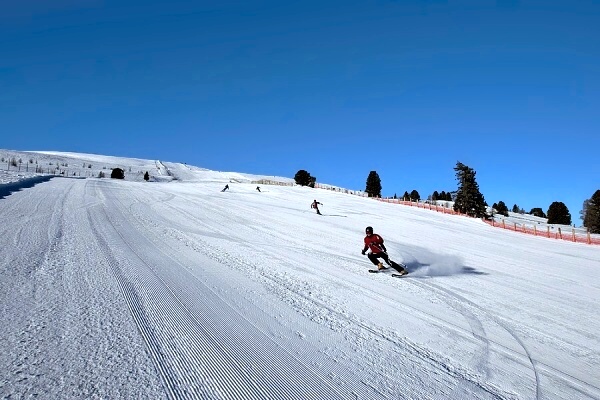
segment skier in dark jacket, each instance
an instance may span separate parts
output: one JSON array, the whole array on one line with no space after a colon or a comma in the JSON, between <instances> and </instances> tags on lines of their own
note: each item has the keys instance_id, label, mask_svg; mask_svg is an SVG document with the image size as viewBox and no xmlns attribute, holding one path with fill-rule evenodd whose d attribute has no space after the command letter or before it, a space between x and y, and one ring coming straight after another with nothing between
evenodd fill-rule
<instances>
[{"instance_id":1,"label":"skier in dark jacket","mask_svg":"<svg viewBox=\"0 0 600 400\"><path fill-rule=\"evenodd\" d=\"M362 253L364 256L369 248L371 252L368 255L369 260L381 270L385 268L379 258L383 259L387 264L397 270L401 275L408 273L403 266L390 260L384 243L384 239L379 235L373 233L373 228L369 225L365 230L366 235L364 239L364 247Z\"/></svg>"},{"instance_id":2,"label":"skier in dark jacket","mask_svg":"<svg viewBox=\"0 0 600 400\"><path fill-rule=\"evenodd\" d=\"M259 192L261 192L259 185L258 187L257 185L256 190Z\"/></svg>"},{"instance_id":3,"label":"skier in dark jacket","mask_svg":"<svg viewBox=\"0 0 600 400\"><path fill-rule=\"evenodd\" d=\"M229 187L227 183L225 186L221 191L222 192L227 191L225 190L229 189Z\"/></svg>"},{"instance_id":4,"label":"skier in dark jacket","mask_svg":"<svg viewBox=\"0 0 600 400\"><path fill-rule=\"evenodd\" d=\"M319 210L318 205L322 205L323 204L319 202L315 199L311 205L311 208L315 209L318 215L322 215Z\"/></svg>"}]
</instances>

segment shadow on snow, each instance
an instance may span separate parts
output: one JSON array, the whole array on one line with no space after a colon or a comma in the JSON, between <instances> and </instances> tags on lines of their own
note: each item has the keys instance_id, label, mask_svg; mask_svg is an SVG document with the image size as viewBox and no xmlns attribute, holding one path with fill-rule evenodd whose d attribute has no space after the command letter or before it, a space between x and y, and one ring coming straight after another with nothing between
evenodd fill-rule
<instances>
[{"instance_id":1,"label":"shadow on snow","mask_svg":"<svg viewBox=\"0 0 600 400\"><path fill-rule=\"evenodd\" d=\"M0 199L7 197L13 193L23 189L30 188L34 186L39 183L45 182L50 180L54 176L48 175L43 176L38 176L21 180L20 181L3 184L0 184Z\"/></svg>"}]
</instances>

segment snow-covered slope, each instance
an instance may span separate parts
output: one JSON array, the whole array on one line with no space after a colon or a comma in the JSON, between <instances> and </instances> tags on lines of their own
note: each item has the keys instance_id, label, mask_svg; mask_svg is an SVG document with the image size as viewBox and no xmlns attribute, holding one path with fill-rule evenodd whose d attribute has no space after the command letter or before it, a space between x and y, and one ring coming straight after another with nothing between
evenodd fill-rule
<instances>
[{"instance_id":1,"label":"snow-covered slope","mask_svg":"<svg viewBox=\"0 0 600 400\"><path fill-rule=\"evenodd\" d=\"M598 247L528 236L491 227L478 220L385 203L331 191L292 186L262 186L259 193L253 183L229 181L230 191L221 192L225 178L219 173L188 167L204 177L184 180L185 164L160 163L180 179L173 183L100 179L53 179L0 198L0 276L1 398L22 398L341 399L599 399L600 340L597 334L600 328L600 252ZM369 262L361 253L364 228L369 224L384 237L392 259L405 262L412 274L405 278L391 278L390 273L368 274ZM314 198L323 203L321 217L308 208Z\"/></svg>"},{"instance_id":2,"label":"snow-covered slope","mask_svg":"<svg viewBox=\"0 0 600 400\"><path fill-rule=\"evenodd\" d=\"M49 151L17 151L0 149L0 184L21 180L38 175L56 175L72 177L98 177L101 172L109 178L113 168L122 168L125 172L125 180L143 182L144 173L148 171L151 181L166 182L176 180L189 182L208 181L216 181L224 183L233 182L250 182L265 179L275 180L283 182L292 183L293 179L282 177L255 175L236 172L213 171L183 163L99 155L93 154ZM16 165L12 165L13 159Z\"/></svg>"}]
</instances>

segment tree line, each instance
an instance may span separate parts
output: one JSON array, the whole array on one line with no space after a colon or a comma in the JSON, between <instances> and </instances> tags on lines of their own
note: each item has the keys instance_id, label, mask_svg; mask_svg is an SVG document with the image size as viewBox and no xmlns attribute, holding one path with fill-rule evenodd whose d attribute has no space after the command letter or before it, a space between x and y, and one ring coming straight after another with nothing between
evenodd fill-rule
<instances>
[{"instance_id":1,"label":"tree line","mask_svg":"<svg viewBox=\"0 0 600 400\"><path fill-rule=\"evenodd\" d=\"M490 219L495 214L508 216L508 208L504 202L500 201L492 205L492 213L488 214L488 205L483 195L480 191L475 177L476 173L474 169L458 161L454 169L459 186L455 192L435 191L428 199L435 201L439 200L454 201L453 210L473 217ZM600 233L600 190L597 190L590 199L584 201L583 208L580 212L584 227L588 228L590 233ZM542 208L535 207L528 214L547 219L547 224L556 224L571 225L571 214L563 202L554 201L545 214ZM370 171L367 178L365 191L369 197L381 197L382 186L380 177L376 171ZM297 185L314 187L317 179L305 170L299 170L294 178ZM405 191L402 199L409 201L418 201L422 198L416 189L409 192ZM525 210L514 204L511 212L524 214ZM393 198L398 198L395 193Z\"/></svg>"}]
</instances>

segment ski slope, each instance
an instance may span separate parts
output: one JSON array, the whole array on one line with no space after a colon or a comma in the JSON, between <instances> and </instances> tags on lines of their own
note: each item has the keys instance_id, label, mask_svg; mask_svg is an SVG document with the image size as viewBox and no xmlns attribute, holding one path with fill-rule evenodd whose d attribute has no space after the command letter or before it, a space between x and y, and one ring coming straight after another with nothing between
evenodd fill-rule
<instances>
[{"instance_id":1,"label":"ski slope","mask_svg":"<svg viewBox=\"0 0 600 400\"><path fill-rule=\"evenodd\" d=\"M251 176L240 174L242 183L229 183L230 191L220 192L229 175L167 162L161 163L180 178L159 183L131 180L54 178L0 198L0 307L0 371L0 398L311 399L600 399L600 308L600 248L532 236L492 228L478 220L380 202L341 193L295 186L262 186L259 194ZM361 253L364 228L369 224L384 238L391 258L406 263L411 275L398 279L387 273L367 274L371 264ZM314 198L323 203L320 217L309 208Z\"/></svg>"}]
</instances>

